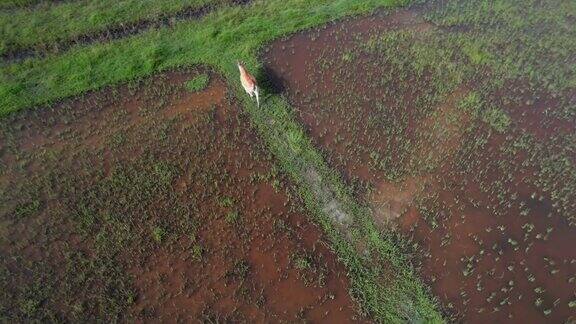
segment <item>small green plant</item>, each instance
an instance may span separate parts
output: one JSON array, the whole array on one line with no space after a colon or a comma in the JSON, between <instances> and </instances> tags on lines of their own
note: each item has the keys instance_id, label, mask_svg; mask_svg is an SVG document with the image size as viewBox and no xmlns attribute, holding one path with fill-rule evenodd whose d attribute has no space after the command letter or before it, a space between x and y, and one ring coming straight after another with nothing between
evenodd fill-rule
<instances>
[{"instance_id":1,"label":"small green plant","mask_svg":"<svg viewBox=\"0 0 576 324\"><path fill-rule=\"evenodd\" d=\"M152 236L155 241L159 243L161 243L165 238L167 234L166 230L164 228L157 226L153 229L152 234Z\"/></svg>"},{"instance_id":2,"label":"small green plant","mask_svg":"<svg viewBox=\"0 0 576 324\"><path fill-rule=\"evenodd\" d=\"M239 260L235 262L234 266L227 271L226 276L229 277L233 278L242 279L241 280L246 278L250 270L250 265L247 260Z\"/></svg>"},{"instance_id":3,"label":"small green plant","mask_svg":"<svg viewBox=\"0 0 576 324\"><path fill-rule=\"evenodd\" d=\"M40 305L40 302L34 299L26 299L21 302L20 306L20 310L25 314L28 316L32 316L38 309Z\"/></svg>"},{"instance_id":4,"label":"small green plant","mask_svg":"<svg viewBox=\"0 0 576 324\"><path fill-rule=\"evenodd\" d=\"M126 136L123 132L119 132L115 134L109 139L110 145L112 147L117 148L125 144L127 139L126 140Z\"/></svg>"},{"instance_id":5,"label":"small green plant","mask_svg":"<svg viewBox=\"0 0 576 324\"><path fill-rule=\"evenodd\" d=\"M487 123L494 128L497 132L503 133L507 129L511 122L509 117L502 109L496 108L491 108L487 110L482 114L482 120Z\"/></svg>"},{"instance_id":6,"label":"small green plant","mask_svg":"<svg viewBox=\"0 0 576 324\"><path fill-rule=\"evenodd\" d=\"M234 202L233 198L226 196L219 198L219 204L221 207L228 208L233 206Z\"/></svg>"},{"instance_id":7,"label":"small green plant","mask_svg":"<svg viewBox=\"0 0 576 324\"><path fill-rule=\"evenodd\" d=\"M470 112L474 113L481 109L482 103L480 96L476 92L472 91L467 95L458 103L458 107L467 111Z\"/></svg>"},{"instance_id":8,"label":"small green plant","mask_svg":"<svg viewBox=\"0 0 576 324\"><path fill-rule=\"evenodd\" d=\"M236 211L230 211L232 212L228 212L225 218L226 222L231 224L236 223L238 222L239 218L239 213Z\"/></svg>"},{"instance_id":9,"label":"small green plant","mask_svg":"<svg viewBox=\"0 0 576 324\"><path fill-rule=\"evenodd\" d=\"M347 52L342 55L342 60L345 62L351 62L354 58L354 54L351 52Z\"/></svg>"},{"instance_id":10,"label":"small green plant","mask_svg":"<svg viewBox=\"0 0 576 324\"><path fill-rule=\"evenodd\" d=\"M199 244L194 244L192 247L191 252L192 256L195 261L199 261L202 259L203 249Z\"/></svg>"},{"instance_id":11,"label":"small green plant","mask_svg":"<svg viewBox=\"0 0 576 324\"><path fill-rule=\"evenodd\" d=\"M297 269L300 270L305 270L311 268L311 264L307 257L298 256L294 261L294 264Z\"/></svg>"},{"instance_id":12,"label":"small green plant","mask_svg":"<svg viewBox=\"0 0 576 324\"><path fill-rule=\"evenodd\" d=\"M17 219L24 218L33 214L39 210L40 208L40 201L36 200L29 202L17 206L14 212L14 215Z\"/></svg>"},{"instance_id":13,"label":"small green plant","mask_svg":"<svg viewBox=\"0 0 576 324\"><path fill-rule=\"evenodd\" d=\"M465 53L472 64L479 65L487 63L490 59L491 57L489 53L480 48L481 47L477 44L466 44L462 49L464 53Z\"/></svg>"},{"instance_id":14,"label":"small green plant","mask_svg":"<svg viewBox=\"0 0 576 324\"><path fill-rule=\"evenodd\" d=\"M154 165L154 174L162 185L169 185L174 177L176 173L176 172L173 166L168 164L164 162L159 162Z\"/></svg>"},{"instance_id":15,"label":"small green plant","mask_svg":"<svg viewBox=\"0 0 576 324\"><path fill-rule=\"evenodd\" d=\"M200 74L185 83L185 86L187 90L194 92L196 92L204 90L207 86L209 82L209 76L206 74Z\"/></svg>"}]
</instances>

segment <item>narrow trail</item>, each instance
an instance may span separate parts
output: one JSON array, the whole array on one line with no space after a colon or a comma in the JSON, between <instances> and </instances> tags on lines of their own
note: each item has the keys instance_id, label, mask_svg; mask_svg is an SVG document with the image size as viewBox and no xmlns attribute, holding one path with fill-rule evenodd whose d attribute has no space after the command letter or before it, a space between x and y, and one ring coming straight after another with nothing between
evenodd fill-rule
<instances>
[{"instance_id":1,"label":"narrow trail","mask_svg":"<svg viewBox=\"0 0 576 324\"><path fill-rule=\"evenodd\" d=\"M114 26L105 30L84 34L68 39L50 44L38 45L36 47L20 48L5 52L0 55L0 60L4 63L10 64L19 62L29 58L42 58L51 55L60 54L75 46L84 45L88 45L96 43L104 43L128 37L142 33L146 31L166 27L171 27L178 22L182 21L199 19L216 10L222 6L212 4L208 4L200 7L187 7L171 15L162 15L154 18L141 20L131 23ZM235 5L244 6L249 4L252 0L229 0L223 5Z\"/></svg>"},{"instance_id":2,"label":"narrow trail","mask_svg":"<svg viewBox=\"0 0 576 324\"><path fill-rule=\"evenodd\" d=\"M359 203L349 191L339 175L327 165L324 158L316 159L316 152L310 153L291 149L290 143L292 127L300 127L301 118L294 116L294 126L282 126L283 131L266 127L264 138L276 136L279 143L289 143L275 155L286 168L296 165L296 169L291 174L310 201L311 209L321 216L321 222L330 222L331 226L356 254L367 269L377 269L378 274L368 279L381 287L397 286L395 290L374 298L381 304L389 305L397 317L409 322L429 322L441 318L429 315L437 312L434 302L425 301L429 296L417 287L418 280L406 265L399 249L401 243L390 235L389 227L382 226L395 218L409 205L420 190L420 182L427 182L427 177L408 179L407 187L383 188L368 201L366 206ZM421 14L419 8L412 8L379 13L364 18L347 21L343 28L337 22L317 34L310 31L293 35L281 45L273 45L263 59L266 77L270 80L272 91L280 95L287 93L298 95L299 91L309 91L309 70L298 62L313 62L320 53L325 53L326 48L337 48L357 39L353 36L361 32L364 38L397 30L411 31L424 38L427 32L442 29L427 21ZM441 160L458 147L461 128L455 127L447 118L454 113L457 101L469 91L463 86L449 96L448 100L437 107L437 113L426 120L417 133L428 143L438 140L446 144L446 151L433 151L427 146L417 148L416 154L424 159ZM309 103L304 100L300 102L288 96L286 110L293 110L290 105L302 105L297 110L307 112ZM322 80L322 91L330 91L334 85L327 78ZM282 124L280 120L270 117L274 121L266 123L271 126ZM304 143L315 134L305 134ZM458 120L466 120L465 116L460 116Z\"/></svg>"}]
</instances>

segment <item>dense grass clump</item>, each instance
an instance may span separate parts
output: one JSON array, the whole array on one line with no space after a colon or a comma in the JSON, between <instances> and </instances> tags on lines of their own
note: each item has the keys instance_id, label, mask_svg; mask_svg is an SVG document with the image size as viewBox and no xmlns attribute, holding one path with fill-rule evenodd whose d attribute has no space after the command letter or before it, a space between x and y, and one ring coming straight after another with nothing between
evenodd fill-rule
<instances>
[{"instance_id":1,"label":"dense grass clump","mask_svg":"<svg viewBox=\"0 0 576 324\"><path fill-rule=\"evenodd\" d=\"M206 74L201 74L197 76L186 82L185 86L187 90L194 92L200 91L206 88L209 82L209 76Z\"/></svg>"},{"instance_id":2,"label":"dense grass clump","mask_svg":"<svg viewBox=\"0 0 576 324\"><path fill-rule=\"evenodd\" d=\"M27 6L31 6L42 2L44 0L5 0L1 2L0 3L0 9L6 10L7 9L13 9Z\"/></svg>"}]
</instances>

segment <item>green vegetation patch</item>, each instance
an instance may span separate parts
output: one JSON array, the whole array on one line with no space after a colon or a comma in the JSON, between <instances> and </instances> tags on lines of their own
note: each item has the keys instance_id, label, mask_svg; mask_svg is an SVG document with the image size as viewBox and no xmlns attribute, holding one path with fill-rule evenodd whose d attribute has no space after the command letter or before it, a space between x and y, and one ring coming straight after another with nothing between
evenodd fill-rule
<instances>
[{"instance_id":1,"label":"green vegetation patch","mask_svg":"<svg viewBox=\"0 0 576 324\"><path fill-rule=\"evenodd\" d=\"M509 127L511 122L509 116L501 109L495 107L491 107L485 111L482 116L482 120L488 124L494 129L498 132L502 133Z\"/></svg>"},{"instance_id":2,"label":"green vegetation patch","mask_svg":"<svg viewBox=\"0 0 576 324\"><path fill-rule=\"evenodd\" d=\"M446 2L432 1L433 9L425 14L435 25L457 31L445 33L445 38L449 39L456 45L461 46L469 61L474 64L486 64L493 72L510 77L522 77L538 83L546 89L560 91L567 88L576 87L576 64L569 64L573 59L573 54L576 50L576 29L573 21L576 5L573 1L547 2L536 1L500 0L488 2L477 0L470 1L457 0Z\"/></svg>"},{"instance_id":3,"label":"green vegetation patch","mask_svg":"<svg viewBox=\"0 0 576 324\"><path fill-rule=\"evenodd\" d=\"M109 0L91 1L85 0L60 3L51 5L47 3L32 10L26 8L4 12L0 12L0 53L26 48L49 48L57 42L74 39L82 35L93 33L147 19L153 19L166 15L171 15L187 7L198 8L209 3L220 4L222 0L170 0L166 1L144 0L123 0L119 1ZM35 1L33 0L20 0L21 3Z\"/></svg>"},{"instance_id":4,"label":"green vegetation patch","mask_svg":"<svg viewBox=\"0 0 576 324\"><path fill-rule=\"evenodd\" d=\"M576 50L576 30L573 26L573 18L576 13L575 2L563 1L557 3L526 1L461 1L457 0L434 6L426 13L426 17L438 27L432 34L433 43L464 53L453 57L462 71L467 69L466 78L474 88L458 105L487 124L498 133L514 134L506 138L512 142L504 144L502 150L516 155L522 148L530 158L522 164L533 166L536 170L533 184L545 192L549 192L557 210L573 224L574 218L572 210L576 203L573 195L576 169L569 152L575 147L574 136L554 135L542 142L526 131L520 120L512 120L505 106L525 107L526 113L534 113L528 110L547 110L540 118L550 120L556 119L572 124L576 123L573 96L576 86L576 64L572 64ZM550 106L542 107L534 106L534 102L541 98L555 98ZM470 71L469 66L475 66Z\"/></svg>"},{"instance_id":5,"label":"green vegetation patch","mask_svg":"<svg viewBox=\"0 0 576 324\"><path fill-rule=\"evenodd\" d=\"M137 36L107 44L97 44L87 47L76 47L60 56L48 57L44 59L32 59L19 63L0 66L0 116L28 107L51 103L56 100L114 84L148 76L154 73L172 68L203 63L213 66L227 75L237 72L235 60L244 58L250 67L254 67L256 52L262 45L279 37L347 15L364 13L383 5L393 6L398 5L399 1L375 0L358 2L317 0L306 2L293 0L289 1L272 0L272 1L257 2L247 7L227 7L212 13L197 21L178 22L173 28L163 28L159 30L149 31Z\"/></svg>"},{"instance_id":6,"label":"green vegetation patch","mask_svg":"<svg viewBox=\"0 0 576 324\"><path fill-rule=\"evenodd\" d=\"M4 1L0 1L0 9L4 10L20 8L24 7L28 7L41 4L44 3L50 3L50 0L2 0Z\"/></svg>"},{"instance_id":7,"label":"green vegetation patch","mask_svg":"<svg viewBox=\"0 0 576 324\"><path fill-rule=\"evenodd\" d=\"M206 74L200 74L185 83L185 85L186 89L193 92L197 92L203 90L208 86L209 80L209 76Z\"/></svg>"}]
</instances>

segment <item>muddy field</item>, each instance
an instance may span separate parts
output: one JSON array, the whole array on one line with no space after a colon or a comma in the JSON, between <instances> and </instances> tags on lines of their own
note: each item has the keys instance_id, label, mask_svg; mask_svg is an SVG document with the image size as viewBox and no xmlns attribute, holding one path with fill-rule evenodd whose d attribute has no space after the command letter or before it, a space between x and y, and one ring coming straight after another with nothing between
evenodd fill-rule
<instances>
[{"instance_id":1,"label":"muddy field","mask_svg":"<svg viewBox=\"0 0 576 324\"><path fill-rule=\"evenodd\" d=\"M89 17L117 17L118 23L90 24L82 19L66 21L62 32L55 32L51 21L36 21L53 2L55 17L67 16L57 1L11 0L0 9L31 6L17 21L39 30L21 39L26 45L4 48L0 89L0 322L305 322L336 323L363 322L570 323L576 320L576 71L576 7L572 1L466 0L419 1L400 9L386 1L223 0L148 16L137 10L113 14L124 2L98 9L77 8ZM260 107L248 99L239 84L235 61L243 61L261 85ZM45 107L30 107L59 99L69 98Z\"/></svg>"},{"instance_id":2,"label":"muddy field","mask_svg":"<svg viewBox=\"0 0 576 324\"><path fill-rule=\"evenodd\" d=\"M1 121L0 162L0 219L1 223L0 260L0 319L54 321L92 321L98 319L130 321L279 322L309 321L334 323L365 320L348 293L349 284L345 269L328 247L319 229L312 224L285 179L280 175L219 76L207 70L168 72L140 82L88 94L80 98L67 100L50 108L28 111ZM206 89L197 91L203 84L194 81L198 76L209 79Z\"/></svg>"},{"instance_id":3,"label":"muddy field","mask_svg":"<svg viewBox=\"0 0 576 324\"><path fill-rule=\"evenodd\" d=\"M372 209L375 220L382 230L398 230L414 242L413 256L421 275L452 320L476 323L495 322L568 322L576 319L576 252L572 247L576 236L574 178L576 120L571 112L576 100L575 88L556 88L521 77L512 77L513 69L481 63L488 56L478 49L467 50L482 33L504 34L507 30L496 22L480 31L474 30L476 21L447 26L442 21L445 12L431 5L389 13L381 12L369 17L352 19L293 36L273 44L264 53L265 70L277 91L286 93L298 116L316 146L354 189L356 197Z\"/></svg>"}]
</instances>

